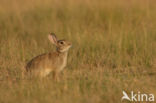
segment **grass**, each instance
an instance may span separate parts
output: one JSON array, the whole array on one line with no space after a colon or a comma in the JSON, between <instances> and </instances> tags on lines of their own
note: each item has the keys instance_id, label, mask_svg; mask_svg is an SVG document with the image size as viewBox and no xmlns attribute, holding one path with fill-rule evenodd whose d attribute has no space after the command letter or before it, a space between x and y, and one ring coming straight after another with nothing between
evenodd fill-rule
<instances>
[{"instance_id":1,"label":"grass","mask_svg":"<svg viewBox=\"0 0 156 103\"><path fill-rule=\"evenodd\" d=\"M1 0L0 3L0 103L76 103L121 103L122 91L124 90L129 93L131 91L145 93L152 93L156 95L156 28L155 30L156 24L156 9L154 0L117 0L101 0L97 1L83 0L76 1L72 0L56 1L58 0L38 0L34 1L20 0L13 1L7 0ZM64 38L71 41L73 45L69 52L68 65L60 75L60 81L54 81L51 75L43 80L25 78L23 75L24 66L30 59L40 54L54 50L54 46L51 45L47 38L48 32L55 32L58 38Z\"/></svg>"}]
</instances>

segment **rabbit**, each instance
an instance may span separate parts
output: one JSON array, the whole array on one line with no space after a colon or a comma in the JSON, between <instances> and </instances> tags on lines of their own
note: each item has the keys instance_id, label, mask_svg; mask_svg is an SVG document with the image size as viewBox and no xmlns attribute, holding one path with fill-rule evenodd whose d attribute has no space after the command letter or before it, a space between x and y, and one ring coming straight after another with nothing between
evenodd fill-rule
<instances>
[{"instance_id":1,"label":"rabbit","mask_svg":"<svg viewBox=\"0 0 156 103\"><path fill-rule=\"evenodd\" d=\"M26 71L30 73L30 74L34 76L45 77L51 73L52 71L53 73L54 79L56 79L59 72L63 70L67 63L67 59L68 53L69 48L72 46L72 43L66 40L58 40L55 34L54 33L50 33L48 36L48 38L52 44L54 44L56 47L56 51L54 52L45 53L35 57L27 63L26 67Z\"/></svg>"}]
</instances>

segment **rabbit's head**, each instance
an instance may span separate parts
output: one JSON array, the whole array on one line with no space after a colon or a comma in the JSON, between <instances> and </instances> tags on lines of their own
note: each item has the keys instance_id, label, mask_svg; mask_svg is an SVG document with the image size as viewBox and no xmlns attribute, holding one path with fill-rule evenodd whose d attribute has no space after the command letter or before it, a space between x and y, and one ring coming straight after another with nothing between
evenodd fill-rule
<instances>
[{"instance_id":1,"label":"rabbit's head","mask_svg":"<svg viewBox=\"0 0 156 103\"><path fill-rule=\"evenodd\" d=\"M56 46L57 50L57 51L61 52L65 52L69 50L69 49L72 45L71 42L70 42L66 40L57 40L57 38L55 34L54 33L50 33L48 36L49 40Z\"/></svg>"}]
</instances>

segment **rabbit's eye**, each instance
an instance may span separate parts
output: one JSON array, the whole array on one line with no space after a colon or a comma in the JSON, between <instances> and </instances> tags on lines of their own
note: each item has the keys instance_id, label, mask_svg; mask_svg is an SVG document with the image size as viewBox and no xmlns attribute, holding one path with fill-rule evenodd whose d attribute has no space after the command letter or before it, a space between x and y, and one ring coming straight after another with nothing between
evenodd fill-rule
<instances>
[{"instance_id":1,"label":"rabbit's eye","mask_svg":"<svg viewBox=\"0 0 156 103\"><path fill-rule=\"evenodd\" d=\"M64 44L63 40L62 42L61 40L60 44Z\"/></svg>"}]
</instances>

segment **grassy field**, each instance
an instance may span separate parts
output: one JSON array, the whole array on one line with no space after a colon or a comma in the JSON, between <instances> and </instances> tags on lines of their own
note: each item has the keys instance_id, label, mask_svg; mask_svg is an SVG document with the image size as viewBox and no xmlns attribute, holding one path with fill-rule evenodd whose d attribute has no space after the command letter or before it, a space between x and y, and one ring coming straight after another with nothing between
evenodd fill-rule
<instances>
[{"instance_id":1,"label":"grassy field","mask_svg":"<svg viewBox=\"0 0 156 103\"><path fill-rule=\"evenodd\" d=\"M137 93L139 91L142 93L152 93L156 95L156 9L156 0L74 0L43 0L0 0L0 103L121 103L122 92L123 90L129 93L133 91ZM31 58L43 53L55 50L54 46L48 41L47 36L49 32L54 32L60 38L64 38L72 42L73 46L69 52L68 65L60 75L60 81L54 81L51 74L43 80L34 79L30 79L24 76L24 67Z\"/></svg>"}]
</instances>

